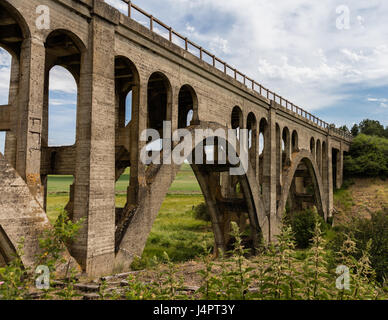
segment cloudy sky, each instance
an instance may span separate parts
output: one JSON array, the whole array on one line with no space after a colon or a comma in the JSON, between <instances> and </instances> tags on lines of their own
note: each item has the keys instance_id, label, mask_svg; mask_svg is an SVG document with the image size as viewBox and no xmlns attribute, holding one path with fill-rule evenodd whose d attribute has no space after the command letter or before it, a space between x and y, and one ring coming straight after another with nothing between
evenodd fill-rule
<instances>
[{"instance_id":1,"label":"cloudy sky","mask_svg":"<svg viewBox=\"0 0 388 320\"><path fill-rule=\"evenodd\" d=\"M259 82L330 123L352 125L366 118L377 119L387 127L388 123L388 0L327 0L323 1L301 0L162 0L137 0L133 2L203 47L207 49ZM71 77L58 68L52 73L51 90L51 128L50 140L52 144L65 144L74 141L73 115L75 111L75 97L76 87ZM0 52L0 104L6 100L8 61L4 52ZM119 0L105 0L124 11L126 6ZM134 17L142 23L146 20L138 15Z\"/></svg>"}]
</instances>

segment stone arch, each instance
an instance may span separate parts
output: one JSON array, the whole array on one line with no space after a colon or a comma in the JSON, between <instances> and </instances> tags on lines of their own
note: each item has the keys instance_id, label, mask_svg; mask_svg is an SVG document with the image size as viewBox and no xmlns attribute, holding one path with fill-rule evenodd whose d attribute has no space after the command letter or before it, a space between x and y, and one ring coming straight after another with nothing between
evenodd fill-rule
<instances>
[{"instance_id":1,"label":"stone arch","mask_svg":"<svg viewBox=\"0 0 388 320\"><path fill-rule=\"evenodd\" d=\"M322 146L321 153L322 151L321 164L321 174L323 182L323 184L325 188L325 190L327 190L329 181L328 178L328 169L329 171L328 164L328 149L326 141L324 141L322 142Z\"/></svg>"},{"instance_id":2,"label":"stone arch","mask_svg":"<svg viewBox=\"0 0 388 320\"><path fill-rule=\"evenodd\" d=\"M291 142L292 148L292 153L300 151L299 150L299 143L298 134L296 130L294 130L292 134Z\"/></svg>"},{"instance_id":3,"label":"stone arch","mask_svg":"<svg viewBox=\"0 0 388 320\"><path fill-rule=\"evenodd\" d=\"M46 55L45 60L44 98L42 130L42 146L46 147L50 145L49 140L49 126L51 121L50 114L51 108L49 104L49 95L51 74L54 70L53 68L57 66L64 68L71 74L75 81L77 88L77 96L76 107L71 117L74 124L74 142L77 140L77 123L80 101L80 83L82 59L86 49L84 44L77 35L66 29L56 29L48 34L45 40Z\"/></svg>"},{"instance_id":4,"label":"stone arch","mask_svg":"<svg viewBox=\"0 0 388 320\"><path fill-rule=\"evenodd\" d=\"M316 154L315 150L316 150L315 140L313 136L310 140L310 151L312 154L314 159L316 158Z\"/></svg>"},{"instance_id":5,"label":"stone arch","mask_svg":"<svg viewBox=\"0 0 388 320\"><path fill-rule=\"evenodd\" d=\"M0 4L0 20L8 20L4 25L14 29L14 33L16 30L16 35L14 36L12 41L0 41L2 47L13 55L13 56L18 57L20 53L21 47L21 43L25 40L31 38L31 32L29 27L26 21L23 17L21 13L12 5L6 1L2 1Z\"/></svg>"},{"instance_id":6,"label":"stone arch","mask_svg":"<svg viewBox=\"0 0 388 320\"><path fill-rule=\"evenodd\" d=\"M269 132L268 127L268 123L266 118L262 118L260 121L259 126L259 141L260 147L259 153L260 155L265 151L267 144L268 146L269 138L268 134Z\"/></svg>"},{"instance_id":7,"label":"stone arch","mask_svg":"<svg viewBox=\"0 0 388 320\"><path fill-rule=\"evenodd\" d=\"M257 126L257 122L255 114L252 111L248 114L246 127L248 131L248 145L249 161L253 164L254 170L256 167L256 160L255 160L257 156L257 130L258 130Z\"/></svg>"},{"instance_id":8,"label":"stone arch","mask_svg":"<svg viewBox=\"0 0 388 320\"><path fill-rule=\"evenodd\" d=\"M86 115L84 109L80 108L82 91L81 93L81 69L86 67L83 62L86 51L86 46L82 40L74 33L66 29L59 28L50 32L45 39L44 93L42 123L41 143L43 147L49 147L49 145L56 145L64 148L68 151L76 149L76 142L82 130L80 123ZM50 115L52 108L50 104L50 79L52 74L57 66L65 69L70 73L74 80L77 88L76 94L75 108L69 108L64 111L69 119L73 124L74 142L49 143L49 128L52 118ZM66 209L71 217L73 213L73 201L76 176L75 172L73 172L74 183L70 186L69 199ZM41 175L42 183L44 187L44 208L46 208L47 202L48 176L47 175ZM57 152L52 148L47 155L50 165L56 162ZM61 132L57 128L54 132Z\"/></svg>"},{"instance_id":9,"label":"stone arch","mask_svg":"<svg viewBox=\"0 0 388 320\"><path fill-rule=\"evenodd\" d=\"M319 170L319 171L322 177L322 148L320 139L317 139L316 146L316 160Z\"/></svg>"},{"instance_id":10,"label":"stone arch","mask_svg":"<svg viewBox=\"0 0 388 320\"><path fill-rule=\"evenodd\" d=\"M184 128L192 124L198 123L199 119L198 114L198 100L197 95L194 89L189 85L185 84L180 88L178 100L178 128Z\"/></svg>"},{"instance_id":11,"label":"stone arch","mask_svg":"<svg viewBox=\"0 0 388 320\"><path fill-rule=\"evenodd\" d=\"M288 127L284 127L282 131L282 141L284 148L282 156L283 170L286 165L289 165L290 160L291 156L291 146L290 129L289 131Z\"/></svg>"},{"instance_id":12,"label":"stone arch","mask_svg":"<svg viewBox=\"0 0 388 320\"><path fill-rule=\"evenodd\" d=\"M0 38L0 47L4 49L11 57L10 68L10 80L8 90L7 104L16 109L19 102L19 85L22 77L21 68L22 58L21 60L23 43L27 43L31 38L31 34L30 29L26 21L19 11L11 4L7 1L0 1L0 22L2 26L2 32ZM1 132L0 134L2 141L4 144L4 154L6 158L13 167L16 167L17 149L17 135L15 131L16 128L7 128L7 132ZM17 113L13 112L11 117L17 117ZM12 37L6 37L9 32L12 32Z\"/></svg>"},{"instance_id":13,"label":"stone arch","mask_svg":"<svg viewBox=\"0 0 388 320\"><path fill-rule=\"evenodd\" d=\"M163 121L172 121L172 88L171 83L167 76L163 72L157 71L151 74L147 82L147 128L154 129L160 132L163 130Z\"/></svg>"},{"instance_id":14,"label":"stone arch","mask_svg":"<svg viewBox=\"0 0 388 320\"><path fill-rule=\"evenodd\" d=\"M275 142L276 150L276 178L277 194L279 194L281 189L282 179L282 140L280 124L276 123L275 127L276 129L276 133L275 131L276 137L276 144Z\"/></svg>"},{"instance_id":15,"label":"stone arch","mask_svg":"<svg viewBox=\"0 0 388 320\"><path fill-rule=\"evenodd\" d=\"M86 51L86 46L80 38L74 33L65 29L56 29L49 33L45 39L46 55L46 67L45 69L46 73L50 71L53 66L57 65L67 69L73 76L76 80L78 86L79 84L82 61Z\"/></svg>"},{"instance_id":16,"label":"stone arch","mask_svg":"<svg viewBox=\"0 0 388 320\"><path fill-rule=\"evenodd\" d=\"M134 111L138 110L140 90L140 78L138 69L133 61L127 57L119 55L115 57L115 79L116 123L116 128L125 128L131 119Z\"/></svg>"},{"instance_id":17,"label":"stone arch","mask_svg":"<svg viewBox=\"0 0 388 320\"><path fill-rule=\"evenodd\" d=\"M232 110L231 117L231 128L234 129L242 129L244 126L243 112L239 106L235 106Z\"/></svg>"},{"instance_id":18,"label":"stone arch","mask_svg":"<svg viewBox=\"0 0 388 320\"><path fill-rule=\"evenodd\" d=\"M181 165L175 164L169 165L163 164L161 165L151 165L147 173L147 180L148 190L145 195L141 200L144 204L140 203L131 216L131 220L116 243L117 256L116 257L116 262L122 264L130 263L133 257L142 253L154 220L157 215L170 186L171 185L180 169ZM254 172L250 164L248 170L240 180L244 195L246 199L248 208L250 208L250 219L254 220L255 227L260 228L263 234L263 238L267 241L269 235L268 220L265 214L263 202L262 198L259 194L259 188L257 184ZM217 206L216 205L214 192L210 190L209 181L206 174L200 172L198 165L193 164L193 169L209 206L210 211L214 228L215 241L219 246L223 243ZM194 129L210 129L214 132L218 129L228 130L224 126L214 123L201 122L199 125L189 127L187 134L194 138ZM194 151L201 143L192 138L190 148Z\"/></svg>"},{"instance_id":19,"label":"stone arch","mask_svg":"<svg viewBox=\"0 0 388 320\"><path fill-rule=\"evenodd\" d=\"M279 223L281 222L283 217L283 213L285 212L287 200L290 192L292 182L295 176L297 170L300 164L304 164L307 168L312 180L314 191L315 203L317 207L318 213L322 215L326 221L327 217L327 211L326 206L324 200L324 188L321 176L319 170L315 161L311 153L307 150L303 150L293 155L292 165L283 172L283 185L282 192L278 208L277 218Z\"/></svg>"}]
</instances>

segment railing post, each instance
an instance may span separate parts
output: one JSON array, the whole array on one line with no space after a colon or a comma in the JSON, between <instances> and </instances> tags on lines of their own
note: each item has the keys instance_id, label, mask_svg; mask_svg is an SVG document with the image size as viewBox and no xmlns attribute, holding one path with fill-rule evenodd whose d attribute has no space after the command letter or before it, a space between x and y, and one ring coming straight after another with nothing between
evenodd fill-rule
<instances>
[{"instance_id":1,"label":"railing post","mask_svg":"<svg viewBox=\"0 0 388 320\"><path fill-rule=\"evenodd\" d=\"M216 64L215 55L213 55L213 66L214 68Z\"/></svg>"},{"instance_id":2,"label":"railing post","mask_svg":"<svg viewBox=\"0 0 388 320\"><path fill-rule=\"evenodd\" d=\"M201 46L199 50L200 50L200 59L203 60L203 50Z\"/></svg>"},{"instance_id":3,"label":"railing post","mask_svg":"<svg viewBox=\"0 0 388 320\"><path fill-rule=\"evenodd\" d=\"M131 11L132 7L131 0L129 0L128 3L128 17L131 18L131 13L132 9Z\"/></svg>"},{"instance_id":4,"label":"railing post","mask_svg":"<svg viewBox=\"0 0 388 320\"><path fill-rule=\"evenodd\" d=\"M186 36L185 41L185 50L188 51L188 40Z\"/></svg>"},{"instance_id":5,"label":"railing post","mask_svg":"<svg viewBox=\"0 0 388 320\"><path fill-rule=\"evenodd\" d=\"M171 43L172 41L172 27L170 27L169 30L169 39Z\"/></svg>"},{"instance_id":6,"label":"railing post","mask_svg":"<svg viewBox=\"0 0 388 320\"><path fill-rule=\"evenodd\" d=\"M153 17L151 14L150 19L150 30L153 31Z\"/></svg>"}]
</instances>

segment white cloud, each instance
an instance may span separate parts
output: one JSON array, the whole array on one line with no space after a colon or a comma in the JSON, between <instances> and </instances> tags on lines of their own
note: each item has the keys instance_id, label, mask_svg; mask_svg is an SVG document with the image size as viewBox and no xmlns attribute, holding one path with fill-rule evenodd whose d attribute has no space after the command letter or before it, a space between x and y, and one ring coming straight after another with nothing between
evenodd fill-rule
<instances>
[{"instance_id":1,"label":"white cloud","mask_svg":"<svg viewBox=\"0 0 388 320\"><path fill-rule=\"evenodd\" d=\"M301 106L311 110L331 106L350 96L343 94L343 88L356 91L361 86L365 88L388 85L388 55L386 19L388 12L388 2L381 0L354 0L348 4L350 12L350 30L337 30L336 25L337 16L336 8L344 3L339 0L316 1L304 0L279 0L275 1L259 0L195 0L166 0L162 2L153 0L144 0L140 5L168 24L174 26L178 31L186 29L186 35L204 47L208 48L225 60L259 82ZM210 28L205 28L210 22Z\"/></svg>"},{"instance_id":2,"label":"white cloud","mask_svg":"<svg viewBox=\"0 0 388 320\"><path fill-rule=\"evenodd\" d=\"M5 134L7 133L3 132L0 132L0 153L4 154L5 140Z\"/></svg>"},{"instance_id":3,"label":"white cloud","mask_svg":"<svg viewBox=\"0 0 388 320\"><path fill-rule=\"evenodd\" d=\"M0 105L3 105L8 103L9 86L10 82L10 73L11 55L7 52L4 49L0 48Z\"/></svg>"},{"instance_id":4,"label":"white cloud","mask_svg":"<svg viewBox=\"0 0 388 320\"><path fill-rule=\"evenodd\" d=\"M384 98L367 98L367 101L374 102L379 102L383 103L388 102L388 99Z\"/></svg>"},{"instance_id":5,"label":"white cloud","mask_svg":"<svg viewBox=\"0 0 388 320\"><path fill-rule=\"evenodd\" d=\"M77 86L75 80L71 74L69 74L71 73L62 67L56 66L51 69L50 74L50 91L62 92L64 93L75 94L77 91Z\"/></svg>"}]
</instances>

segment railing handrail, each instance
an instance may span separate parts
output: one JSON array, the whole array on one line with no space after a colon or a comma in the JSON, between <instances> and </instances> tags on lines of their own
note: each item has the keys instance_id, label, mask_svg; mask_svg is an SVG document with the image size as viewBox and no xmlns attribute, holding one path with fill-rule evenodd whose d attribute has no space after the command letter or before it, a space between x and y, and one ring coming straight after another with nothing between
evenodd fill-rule
<instances>
[{"instance_id":1,"label":"railing handrail","mask_svg":"<svg viewBox=\"0 0 388 320\"><path fill-rule=\"evenodd\" d=\"M182 35L169 26L145 11L136 5L130 0L120 0L128 5L128 17L135 21L136 21L133 17L133 9L150 19L149 27L150 31L155 32L154 27L155 23L166 29L169 34L169 41L174 43L173 36L175 36L185 43L185 50L190 52L189 45L199 50L199 58L203 61L211 65L218 70L223 72L228 76L228 69L232 72L234 79L249 88L247 82L251 84L251 89L260 95L279 104L279 105L292 112L312 122L319 127L326 129L331 129L336 133L345 138L351 139L352 136L343 130L337 128L333 128L328 123L313 115L307 111L265 87L230 65L207 50L202 48L202 46L198 45ZM211 64L204 60L204 54L211 58L213 64ZM216 67L216 63L223 65L223 71ZM241 76L242 81L238 80Z\"/></svg>"}]
</instances>

